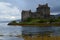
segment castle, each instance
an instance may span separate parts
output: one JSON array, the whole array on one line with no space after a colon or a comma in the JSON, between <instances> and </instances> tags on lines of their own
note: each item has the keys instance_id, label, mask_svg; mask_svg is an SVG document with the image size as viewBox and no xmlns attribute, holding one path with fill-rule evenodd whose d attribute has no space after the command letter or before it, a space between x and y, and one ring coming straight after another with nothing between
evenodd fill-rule
<instances>
[{"instance_id":1,"label":"castle","mask_svg":"<svg viewBox=\"0 0 60 40\"><path fill-rule=\"evenodd\" d=\"M36 12L31 12L31 10L25 11L23 9L22 14L22 21L23 21L30 17L31 18L49 18L50 14L50 6L49 8L48 4L42 5L39 4L37 8L36 7Z\"/></svg>"}]
</instances>

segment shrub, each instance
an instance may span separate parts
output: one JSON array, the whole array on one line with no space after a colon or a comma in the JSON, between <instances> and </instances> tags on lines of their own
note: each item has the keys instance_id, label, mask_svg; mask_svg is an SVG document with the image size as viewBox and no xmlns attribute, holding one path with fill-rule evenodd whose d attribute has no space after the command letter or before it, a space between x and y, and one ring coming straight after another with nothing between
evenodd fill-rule
<instances>
[{"instance_id":1,"label":"shrub","mask_svg":"<svg viewBox=\"0 0 60 40\"><path fill-rule=\"evenodd\" d=\"M28 17L26 21L28 22L32 21L32 18L29 17L29 19Z\"/></svg>"},{"instance_id":2,"label":"shrub","mask_svg":"<svg viewBox=\"0 0 60 40\"><path fill-rule=\"evenodd\" d=\"M16 21L12 21L12 23L16 23Z\"/></svg>"},{"instance_id":3,"label":"shrub","mask_svg":"<svg viewBox=\"0 0 60 40\"><path fill-rule=\"evenodd\" d=\"M38 22L40 23L44 23L44 20L39 20Z\"/></svg>"}]
</instances>

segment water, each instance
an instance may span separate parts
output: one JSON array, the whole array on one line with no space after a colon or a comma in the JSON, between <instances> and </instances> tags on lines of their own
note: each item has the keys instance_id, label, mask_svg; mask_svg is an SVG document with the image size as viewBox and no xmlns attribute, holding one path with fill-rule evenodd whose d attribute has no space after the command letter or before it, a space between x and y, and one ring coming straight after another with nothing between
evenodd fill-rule
<instances>
[{"instance_id":1,"label":"water","mask_svg":"<svg viewBox=\"0 0 60 40\"><path fill-rule=\"evenodd\" d=\"M0 40L24 40L22 36L21 37L17 37L15 36L22 35L22 27L20 26L8 26L6 22L4 23L0 23Z\"/></svg>"},{"instance_id":2,"label":"water","mask_svg":"<svg viewBox=\"0 0 60 40\"><path fill-rule=\"evenodd\" d=\"M16 37L4 36L2 37L0 37L0 40L23 40L22 36L21 38Z\"/></svg>"},{"instance_id":3,"label":"water","mask_svg":"<svg viewBox=\"0 0 60 40\"><path fill-rule=\"evenodd\" d=\"M3 23L0 23L0 40L24 40L24 39L21 35L23 34L27 34L31 33L32 34L43 33L49 31L53 32L51 34L51 36L60 36L60 27L56 27L52 26L48 27L41 27L31 26L33 27L29 26L23 26L25 27L19 26L10 26L6 25L9 23L4 22L6 23L1 22ZM15 37L17 36L19 35L21 36L19 37Z\"/></svg>"},{"instance_id":4,"label":"water","mask_svg":"<svg viewBox=\"0 0 60 40\"><path fill-rule=\"evenodd\" d=\"M18 35L16 34L21 35L22 31L21 33L22 29L21 28L23 27L19 26L8 26L7 23L0 23L0 36L1 34L4 35L11 35L9 34L14 35Z\"/></svg>"},{"instance_id":5,"label":"water","mask_svg":"<svg viewBox=\"0 0 60 40\"><path fill-rule=\"evenodd\" d=\"M34 34L39 34L39 33L43 35L45 33L51 32L51 34L49 35L54 36L60 36L60 27L59 26L55 27L54 26L44 27L40 27L34 26L30 27L26 26L22 28L23 30L23 32L21 33L26 34L31 34L29 33Z\"/></svg>"}]
</instances>

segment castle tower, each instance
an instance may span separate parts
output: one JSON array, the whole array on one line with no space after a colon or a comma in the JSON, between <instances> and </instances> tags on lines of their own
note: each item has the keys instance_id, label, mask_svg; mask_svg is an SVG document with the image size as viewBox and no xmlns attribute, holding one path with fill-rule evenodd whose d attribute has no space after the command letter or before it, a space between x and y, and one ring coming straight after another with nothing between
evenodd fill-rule
<instances>
[{"instance_id":1,"label":"castle tower","mask_svg":"<svg viewBox=\"0 0 60 40\"><path fill-rule=\"evenodd\" d=\"M50 6L49 8L48 4L42 5L38 4L40 5L36 8L36 12L31 12L31 10L26 11L22 11L22 21L24 21L28 18L30 17L33 18L49 18L50 16Z\"/></svg>"},{"instance_id":2,"label":"castle tower","mask_svg":"<svg viewBox=\"0 0 60 40\"><path fill-rule=\"evenodd\" d=\"M50 7L48 7L48 4L42 5L39 4L39 5L36 10L40 17L45 17L45 18L50 16Z\"/></svg>"},{"instance_id":3,"label":"castle tower","mask_svg":"<svg viewBox=\"0 0 60 40\"><path fill-rule=\"evenodd\" d=\"M31 14L31 10L25 11L23 9L22 14L22 21L24 21L28 18L29 18Z\"/></svg>"}]
</instances>

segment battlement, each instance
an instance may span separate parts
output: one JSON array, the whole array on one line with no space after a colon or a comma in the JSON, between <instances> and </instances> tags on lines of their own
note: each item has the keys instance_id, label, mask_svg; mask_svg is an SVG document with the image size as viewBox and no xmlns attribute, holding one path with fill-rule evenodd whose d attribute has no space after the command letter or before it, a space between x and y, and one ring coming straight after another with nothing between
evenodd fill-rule
<instances>
[{"instance_id":1,"label":"battlement","mask_svg":"<svg viewBox=\"0 0 60 40\"><path fill-rule=\"evenodd\" d=\"M32 11L30 10L21 10L24 11Z\"/></svg>"},{"instance_id":2,"label":"battlement","mask_svg":"<svg viewBox=\"0 0 60 40\"><path fill-rule=\"evenodd\" d=\"M24 10L22 12L22 20L25 20L30 17L33 18L48 18L50 15L50 8L47 3L44 5L40 5L40 3L36 9L36 12L31 12L31 10L26 10L28 11Z\"/></svg>"},{"instance_id":3,"label":"battlement","mask_svg":"<svg viewBox=\"0 0 60 40\"><path fill-rule=\"evenodd\" d=\"M39 4L38 7L48 7L48 3L47 3L44 5Z\"/></svg>"}]
</instances>

